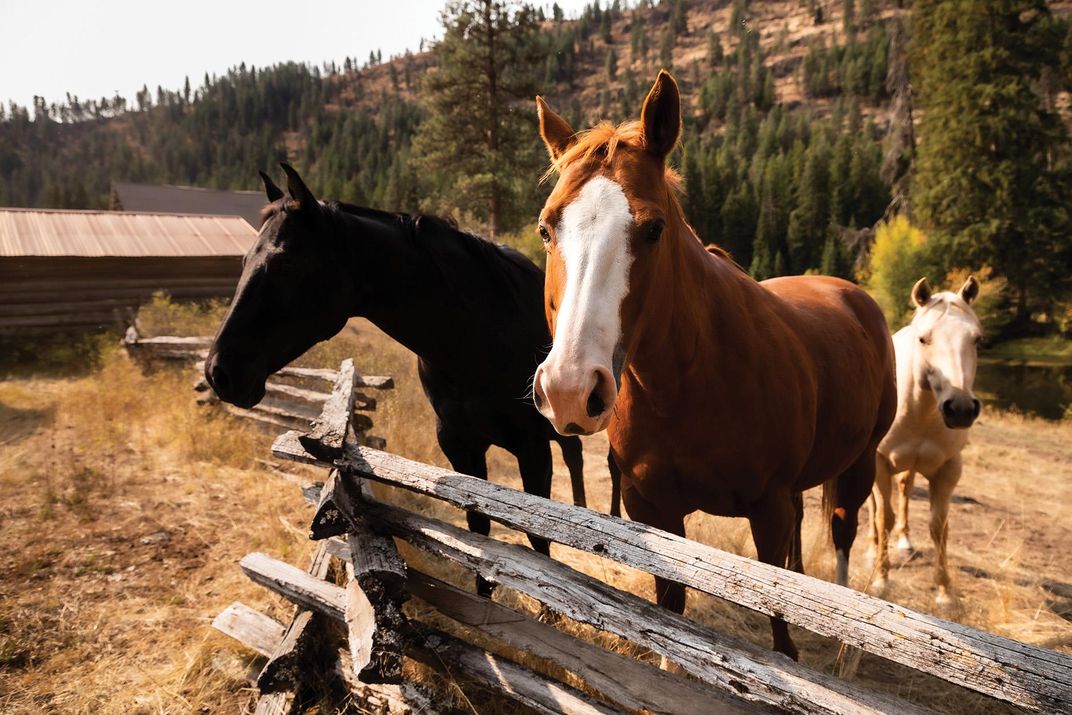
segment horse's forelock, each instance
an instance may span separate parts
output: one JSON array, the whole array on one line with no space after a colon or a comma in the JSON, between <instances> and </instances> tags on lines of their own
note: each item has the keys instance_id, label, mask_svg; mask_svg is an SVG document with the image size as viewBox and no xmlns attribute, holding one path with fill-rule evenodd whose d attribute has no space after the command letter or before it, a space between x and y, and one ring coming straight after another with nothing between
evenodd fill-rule
<instances>
[{"instance_id":1,"label":"horse's forelock","mask_svg":"<svg viewBox=\"0 0 1072 715\"><path fill-rule=\"evenodd\" d=\"M945 318L954 311L977 325L982 324L974 310L958 293L943 291L932 296L931 300L917 311L917 315L913 322L925 323L929 326Z\"/></svg>"},{"instance_id":2,"label":"horse's forelock","mask_svg":"<svg viewBox=\"0 0 1072 715\"><path fill-rule=\"evenodd\" d=\"M577 134L574 143L559 156L553 160L541 180L546 182L555 172L560 174L569 166L576 163L589 161L598 156L603 165L612 163L619 149L623 146L639 149L644 148L643 128L640 121L634 120L615 125L606 121L601 122L592 127ZM677 172L667 165L665 179L674 193L681 193L681 179Z\"/></svg>"}]
</instances>

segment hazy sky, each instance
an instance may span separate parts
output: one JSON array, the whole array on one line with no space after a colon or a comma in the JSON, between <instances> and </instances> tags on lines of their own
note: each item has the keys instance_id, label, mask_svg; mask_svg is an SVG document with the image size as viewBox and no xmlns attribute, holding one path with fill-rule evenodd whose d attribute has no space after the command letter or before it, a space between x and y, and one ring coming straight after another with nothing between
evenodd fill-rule
<instances>
[{"instance_id":1,"label":"hazy sky","mask_svg":"<svg viewBox=\"0 0 1072 715\"><path fill-rule=\"evenodd\" d=\"M335 0L316 2L265 0L183 0L174 3L155 0L0 0L0 101L30 105L36 93L50 102L63 100L67 91L84 99L111 96L117 91L131 101L142 85L180 89L187 74L196 89L206 72L220 74L243 61L259 67L287 60L316 62L335 60L339 65L347 55L365 61L372 50L381 50L385 59L408 48L417 51L421 39L439 35L438 16L444 0ZM586 0L557 0L569 15L582 8Z\"/></svg>"}]
</instances>

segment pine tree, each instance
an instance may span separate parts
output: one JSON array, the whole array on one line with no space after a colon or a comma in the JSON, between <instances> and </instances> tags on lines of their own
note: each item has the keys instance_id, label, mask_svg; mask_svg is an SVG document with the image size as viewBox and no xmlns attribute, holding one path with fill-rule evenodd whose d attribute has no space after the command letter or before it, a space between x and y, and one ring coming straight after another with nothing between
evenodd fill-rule
<instances>
[{"instance_id":1,"label":"pine tree","mask_svg":"<svg viewBox=\"0 0 1072 715\"><path fill-rule=\"evenodd\" d=\"M802 174L796 188L796 207L790 215L787 238L790 269L795 273L801 273L818 265L830 214L829 148L823 142L817 142L808 149Z\"/></svg>"},{"instance_id":2,"label":"pine tree","mask_svg":"<svg viewBox=\"0 0 1072 715\"><path fill-rule=\"evenodd\" d=\"M713 69L721 65L724 60L724 51L719 35L712 30L708 32L707 43L707 62L709 67Z\"/></svg>"},{"instance_id":3,"label":"pine tree","mask_svg":"<svg viewBox=\"0 0 1072 715\"><path fill-rule=\"evenodd\" d=\"M661 36L659 54L660 69L671 70L673 66L673 50L675 42L675 38L672 26L667 24Z\"/></svg>"},{"instance_id":4,"label":"pine tree","mask_svg":"<svg viewBox=\"0 0 1072 715\"><path fill-rule=\"evenodd\" d=\"M1060 162L1068 157L1068 133L1058 116L1046 109L1036 87L1043 68L1057 66L1061 44L1045 0L917 0L913 5L912 61L918 101L924 110L920 131L917 168L912 197L917 217L938 243L948 266L990 267L1005 278L1014 292L1018 326L1023 328L1033 310L1046 310L1053 300L1069 290L1072 236L1067 200L1072 185Z\"/></svg>"},{"instance_id":5,"label":"pine tree","mask_svg":"<svg viewBox=\"0 0 1072 715\"><path fill-rule=\"evenodd\" d=\"M855 0L843 0L842 6L843 14L843 31L846 37L851 38L855 33Z\"/></svg>"},{"instance_id":6,"label":"pine tree","mask_svg":"<svg viewBox=\"0 0 1072 715\"><path fill-rule=\"evenodd\" d=\"M613 46L609 47L606 55L605 68L606 79L609 81L614 81L617 76L618 67L617 56L615 48Z\"/></svg>"},{"instance_id":7,"label":"pine tree","mask_svg":"<svg viewBox=\"0 0 1072 715\"><path fill-rule=\"evenodd\" d=\"M676 0L671 21L675 34L684 35L688 33L687 7L685 7L684 0Z\"/></svg>"},{"instance_id":8,"label":"pine tree","mask_svg":"<svg viewBox=\"0 0 1072 715\"><path fill-rule=\"evenodd\" d=\"M533 113L527 105L539 91L537 71L545 66L546 51L533 8L511 0L459 0L448 4L442 16L445 33L434 49L438 70L425 76L424 95L430 116L422 122L414 146L417 162L436 183L437 192L445 203L485 220L493 237L504 229L515 227L533 215L536 181L544 159L538 143Z\"/></svg>"}]
</instances>

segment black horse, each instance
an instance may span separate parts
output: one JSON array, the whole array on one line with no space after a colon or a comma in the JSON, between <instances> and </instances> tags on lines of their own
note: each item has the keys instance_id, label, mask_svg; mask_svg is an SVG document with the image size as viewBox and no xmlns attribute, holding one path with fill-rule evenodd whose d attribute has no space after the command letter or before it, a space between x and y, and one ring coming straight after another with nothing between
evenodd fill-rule
<instances>
[{"instance_id":1,"label":"black horse","mask_svg":"<svg viewBox=\"0 0 1072 715\"><path fill-rule=\"evenodd\" d=\"M493 444L516 456L524 488L529 493L549 498L552 469L550 439L559 443L573 483L575 499L583 503L582 450L578 437L561 437L539 413L528 396L530 379L551 343L543 308L543 272L520 253L464 232L435 217L389 213L344 204L318 202L294 169L284 163L289 196L262 173L268 200L259 237L243 261L243 271L229 309L211 347L205 366L205 377L221 400L249 408L264 398L266 378L317 343L335 336L352 316L363 316L417 355L420 380L436 415L438 443L456 472L487 479L486 450ZM482 514L468 513L469 529L486 536L491 522ZM533 548L548 556L548 540L529 536Z\"/></svg>"}]
</instances>

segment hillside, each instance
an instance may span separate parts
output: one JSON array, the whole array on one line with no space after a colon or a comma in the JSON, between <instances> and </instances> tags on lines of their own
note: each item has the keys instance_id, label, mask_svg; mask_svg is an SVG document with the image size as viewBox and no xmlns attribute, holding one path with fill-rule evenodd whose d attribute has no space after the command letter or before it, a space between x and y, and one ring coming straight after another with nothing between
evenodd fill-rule
<instances>
[{"instance_id":1,"label":"hillside","mask_svg":"<svg viewBox=\"0 0 1072 715\"><path fill-rule=\"evenodd\" d=\"M891 24L905 16L904 0L856 0L851 32L844 20L844 0L664 0L656 5L644 0L633 9L593 4L574 19L545 18L541 34L550 51L543 73L543 94L578 128L600 118L619 120L634 116L657 69L670 67L679 81L688 107L684 155L678 157L688 186L687 210L702 238L723 244L758 277L813 269L848 275L860 241L856 230L871 226L883 216L892 196L879 174L889 117L886 78ZM283 64L267 68L235 67L218 77L205 77L196 90L143 89L133 101L118 97L12 109L0 113L0 205L76 208L107 207L113 181L160 182L222 188L257 189L256 171L286 159L296 164L319 195L389 209L451 211L422 180L411 156L411 141L425 115L420 92L422 76L434 70L434 55L424 51L362 66L348 60L343 68ZM815 197L800 196L807 167ZM482 230L480 217L455 215L465 224ZM1050 3L1057 14L1068 15L1072 2ZM1055 98L1067 115L1067 95Z\"/></svg>"},{"instance_id":2,"label":"hillside","mask_svg":"<svg viewBox=\"0 0 1072 715\"><path fill-rule=\"evenodd\" d=\"M96 101L99 117L84 102L76 108L45 106L5 112L0 131L0 205L82 208L107 206L110 182L122 180L193 184L221 188L257 188L256 170L286 157L304 166L325 195L335 194L408 208L405 196L388 190L389 154L405 150L420 113L419 79L435 62L426 51L347 72L285 64L270 68L237 67L218 78L208 78L185 99L182 91L146 89L145 101ZM605 86L615 98L641 96L660 66L659 37L673 10L672 2L608 14L611 43L605 42L590 10L578 19L544 23L549 37L558 42L559 59L571 54L571 76L548 83L546 96L584 123L597 118ZM815 26L804 3L793 0L753 1L747 12L747 25L758 33L780 102L828 113L832 98L815 99L804 96L800 67L810 42L841 42L840 2L827 2L826 22ZM705 64L708 31L721 35L729 56L736 44L729 30L734 4L718 0L686 1L688 29L677 36L673 49L673 68L688 103L696 110L700 85L709 72ZM636 18L646 28L648 56L632 57L629 32ZM613 46L619 58L618 77L604 85L606 53ZM376 147L357 136L373 130L386 145ZM361 175L362 191L334 184L351 180L354 173ZM894 2L882 2L882 20L895 14ZM611 102L613 119L624 118L620 100ZM865 106L867 114L881 115L882 104ZM562 52L560 37L572 41L573 47ZM346 154L345 166L335 166L339 152ZM630 70L636 87L626 87ZM370 163L382 176L371 177Z\"/></svg>"}]
</instances>

